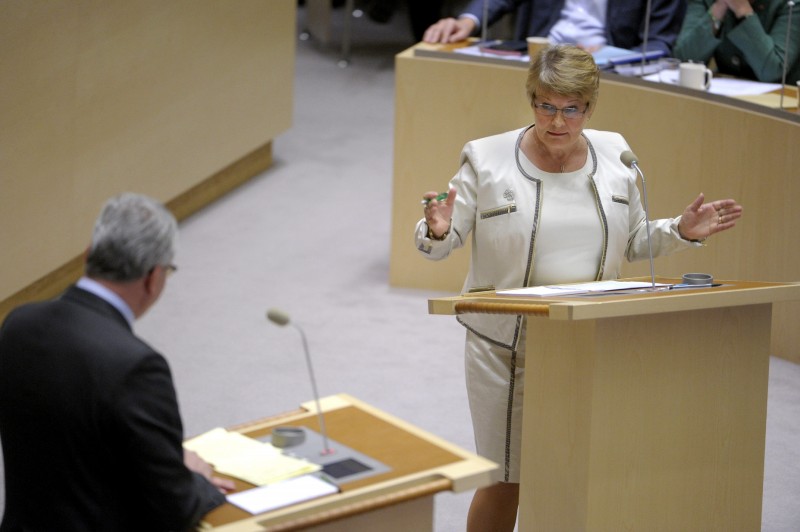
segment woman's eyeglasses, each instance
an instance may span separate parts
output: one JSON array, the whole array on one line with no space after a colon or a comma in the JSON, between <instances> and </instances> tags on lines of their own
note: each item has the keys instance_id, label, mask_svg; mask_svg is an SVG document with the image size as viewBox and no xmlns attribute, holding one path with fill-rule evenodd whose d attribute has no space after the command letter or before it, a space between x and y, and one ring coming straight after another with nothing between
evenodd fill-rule
<instances>
[{"instance_id":1,"label":"woman's eyeglasses","mask_svg":"<svg viewBox=\"0 0 800 532\"><path fill-rule=\"evenodd\" d=\"M536 111L543 116L552 117L556 115L560 111L564 119L569 120L579 119L584 116L588 109L588 105L582 110L574 106L570 106L563 108L558 108L550 104L545 103L537 104L534 100L533 105Z\"/></svg>"}]
</instances>

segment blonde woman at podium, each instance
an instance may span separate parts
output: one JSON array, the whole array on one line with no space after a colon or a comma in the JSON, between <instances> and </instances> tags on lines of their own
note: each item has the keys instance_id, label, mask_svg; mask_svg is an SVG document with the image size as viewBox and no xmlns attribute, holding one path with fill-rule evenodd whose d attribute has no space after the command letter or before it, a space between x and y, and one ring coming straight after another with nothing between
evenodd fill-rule
<instances>
[{"instance_id":1,"label":"blonde woman at podium","mask_svg":"<svg viewBox=\"0 0 800 532\"><path fill-rule=\"evenodd\" d=\"M636 184L636 173L620 161L622 153L631 150L623 137L616 133L584 129L597 104L600 74L591 54L573 45L559 45L544 49L531 63L525 88L535 123L524 128L469 142L462 150L459 170L452 179L446 196L431 192L424 194L424 216L416 226L415 239L418 251L431 260L442 260L472 237L472 255L464 292L618 278L623 262L649 258L645 213ZM514 530L518 506L522 400L525 360L524 317L465 313L457 318L467 328L465 355L467 387L478 453L500 464L498 483L476 491L468 515L468 530ZM710 235L733 227L742 214L742 207L733 199L705 202L702 193L678 217L650 221L653 254L662 255L698 246Z\"/></svg>"}]
</instances>

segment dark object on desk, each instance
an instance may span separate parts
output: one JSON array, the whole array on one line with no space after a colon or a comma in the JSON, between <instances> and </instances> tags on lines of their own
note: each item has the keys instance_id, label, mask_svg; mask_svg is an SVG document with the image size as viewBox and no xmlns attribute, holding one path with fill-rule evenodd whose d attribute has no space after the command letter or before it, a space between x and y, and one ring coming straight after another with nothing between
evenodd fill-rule
<instances>
[{"instance_id":1,"label":"dark object on desk","mask_svg":"<svg viewBox=\"0 0 800 532\"><path fill-rule=\"evenodd\" d=\"M324 465L322 471L331 477L338 480L338 479L371 470L372 468L352 458L347 458L347 459Z\"/></svg>"},{"instance_id":2,"label":"dark object on desk","mask_svg":"<svg viewBox=\"0 0 800 532\"><path fill-rule=\"evenodd\" d=\"M481 45L480 48L481 52L491 53L499 55L510 55L521 56L527 53L528 48L527 46L527 42L523 41L497 41L493 43Z\"/></svg>"},{"instance_id":3,"label":"dark object on desk","mask_svg":"<svg viewBox=\"0 0 800 532\"><path fill-rule=\"evenodd\" d=\"M683 289L694 288L692 289L703 288L709 288L723 286L723 283L701 284L703 285L697 284L689 284L682 283L669 286L670 290Z\"/></svg>"}]
</instances>

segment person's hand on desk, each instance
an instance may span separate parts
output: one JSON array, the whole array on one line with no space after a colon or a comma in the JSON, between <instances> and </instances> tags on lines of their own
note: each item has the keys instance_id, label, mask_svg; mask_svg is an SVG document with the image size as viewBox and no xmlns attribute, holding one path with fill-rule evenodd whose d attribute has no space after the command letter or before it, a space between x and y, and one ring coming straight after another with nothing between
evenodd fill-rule
<instances>
[{"instance_id":1,"label":"person's hand on desk","mask_svg":"<svg viewBox=\"0 0 800 532\"><path fill-rule=\"evenodd\" d=\"M449 233L453 210L456 197L456 190L452 188L448 191L446 199L442 200L436 200L438 193L434 191L426 192L423 196L425 204L424 211L425 219L429 229L429 237L436 240L443 240Z\"/></svg>"},{"instance_id":2,"label":"person's hand on desk","mask_svg":"<svg viewBox=\"0 0 800 532\"><path fill-rule=\"evenodd\" d=\"M467 39L475 30L475 22L469 17L456 18L444 18L429 27L425 32L423 36L423 41L429 43L441 43L446 44L461 41Z\"/></svg>"},{"instance_id":3,"label":"person's hand on desk","mask_svg":"<svg viewBox=\"0 0 800 532\"><path fill-rule=\"evenodd\" d=\"M742 206L732 199L718 200L708 203L704 203L704 196L702 192L683 212L678 228L681 237L687 240L703 240L711 235L734 227L737 221L742 215Z\"/></svg>"},{"instance_id":4,"label":"person's hand on desk","mask_svg":"<svg viewBox=\"0 0 800 532\"><path fill-rule=\"evenodd\" d=\"M213 469L212 465L203 460L198 454L191 450L184 449L184 463L189 470L198 473L204 477L222 493L229 493L235 490L235 483L231 480L213 476Z\"/></svg>"}]
</instances>

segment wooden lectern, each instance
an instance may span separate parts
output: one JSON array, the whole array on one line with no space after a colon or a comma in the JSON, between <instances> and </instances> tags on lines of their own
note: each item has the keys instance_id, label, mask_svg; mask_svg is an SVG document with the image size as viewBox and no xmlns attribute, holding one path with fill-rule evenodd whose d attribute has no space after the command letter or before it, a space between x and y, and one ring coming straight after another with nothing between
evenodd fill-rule
<instances>
[{"instance_id":1,"label":"wooden lectern","mask_svg":"<svg viewBox=\"0 0 800 532\"><path fill-rule=\"evenodd\" d=\"M329 437L389 466L389 470L378 475L342 484L340 493L296 504L258 515L251 515L229 503L222 506L205 516L201 529L229 532L308 530L334 532L368 531L397 532L433 530L433 496L442 491L462 492L491 484L491 474L498 466L492 462L468 452L416 427L345 394L322 398L320 403ZM280 426L306 427L319 432L318 414L314 402L309 402L297 411L257 421L229 429L257 439L270 435L273 429ZM238 491L254 487L235 478Z\"/></svg>"},{"instance_id":2,"label":"wooden lectern","mask_svg":"<svg viewBox=\"0 0 800 532\"><path fill-rule=\"evenodd\" d=\"M642 530L760 530L763 480L772 303L800 299L800 283L770 283L718 281L722 286L702 288L542 299L501 296L488 292L430 300L431 314L504 313L527 315L526 364L519 530L523 531Z\"/></svg>"}]
</instances>

